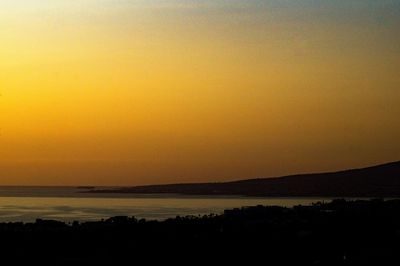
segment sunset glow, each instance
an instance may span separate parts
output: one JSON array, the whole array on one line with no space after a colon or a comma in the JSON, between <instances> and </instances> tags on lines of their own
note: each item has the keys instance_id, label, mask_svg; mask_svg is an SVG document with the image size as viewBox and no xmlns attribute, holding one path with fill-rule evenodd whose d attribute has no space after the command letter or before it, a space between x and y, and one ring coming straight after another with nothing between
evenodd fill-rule
<instances>
[{"instance_id":1,"label":"sunset glow","mask_svg":"<svg viewBox=\"0 0 400 266\"><path fill-rule=\"evenodd\" d=\"M4 0L0 5L0 185L131 185L161 183L221 181L313 171L321 171L368 165L400 158L400 2L385 0L345 1L231 0L146 0Z\"/></svg>"}]
</instances>

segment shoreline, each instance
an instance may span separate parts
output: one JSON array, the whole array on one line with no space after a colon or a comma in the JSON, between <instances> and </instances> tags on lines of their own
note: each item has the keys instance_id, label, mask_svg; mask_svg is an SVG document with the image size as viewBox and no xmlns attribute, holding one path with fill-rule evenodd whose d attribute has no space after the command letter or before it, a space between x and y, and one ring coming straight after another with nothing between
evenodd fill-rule
<instances>
[{"instance_id":1,"label":"shoreline","mask_svg":"<svg viewBox=\"0 0 400 266\"><path fill-rule=\"evenodd\" d=\"M118 216L98 221L65 223L60 221L39 219L33 223L0 223L0 229L2 258L3 262L24 263L38 262L48 265L73 265L77 264L102 265L126 264L135 261L151 261L155 255L165 263L188 264L184 258L195 259L197 263L218 262L232 263L244 260L249 265L255 265L261 261L275 265L389 265L396 265L400 260L400 200L383 200L377 199L367 201L363 200L350 201L342 200L335 200L328 203L317 203L310 206L297 206L290 208L271 206L256 206L225 210L221 215L208 214L201 216L180 216L162 221L140 219L124 216Z\"/></svg>"}]
</instances>

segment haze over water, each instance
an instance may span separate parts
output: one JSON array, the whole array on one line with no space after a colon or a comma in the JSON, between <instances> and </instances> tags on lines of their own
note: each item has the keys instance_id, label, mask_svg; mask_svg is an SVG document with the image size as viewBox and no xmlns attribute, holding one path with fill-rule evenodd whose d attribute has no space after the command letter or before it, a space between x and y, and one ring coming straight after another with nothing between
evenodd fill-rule
<instances>
[{"instance_id":1,"label":"haze over water","mask_svg":"<svg viewBox=\"0 0 400 266\"><path fill-rule=\"evenodd\" d=\"M291 206L302 204L307 205L313 202L322 201L330 199L307 198L271 198L227 197L190 196L168 195L141 195L84 193L85 189L79 189L71 187L0 187L0 222L32 222L39 218L70 222L75 221L96 221L115 216L132 216L154 220L162 220L178 216L195 215L222 214L224 210L246 206L264 205Z\"/></svg>"}]
</instances>

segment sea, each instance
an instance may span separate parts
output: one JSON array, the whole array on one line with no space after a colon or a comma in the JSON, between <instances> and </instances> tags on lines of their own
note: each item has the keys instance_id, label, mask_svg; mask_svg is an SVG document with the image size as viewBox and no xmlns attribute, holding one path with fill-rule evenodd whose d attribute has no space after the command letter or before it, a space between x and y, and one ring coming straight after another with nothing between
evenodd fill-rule
<instances>
[{"instance_id":1,"label":"sea","mask_svg":"<svg viewBox=\"0 0 400 266\"><path fill-rule=\"evenodd\" d=\"M87 193L91 188L81 187L0 187L0 222L33 222L37 219L45 219L62 221L67 223L75 221L96 221L115 216L133 216L139 219L162 220L179 216L196 216L210 214L221 214L224 210L243 207L261 205L292 207L296 205L309 205L316 202L326 202L332 200L328 198L265 198L229 196L190 196L167 194L131 194L109 193Z\"/></svg>"}]
</instances>

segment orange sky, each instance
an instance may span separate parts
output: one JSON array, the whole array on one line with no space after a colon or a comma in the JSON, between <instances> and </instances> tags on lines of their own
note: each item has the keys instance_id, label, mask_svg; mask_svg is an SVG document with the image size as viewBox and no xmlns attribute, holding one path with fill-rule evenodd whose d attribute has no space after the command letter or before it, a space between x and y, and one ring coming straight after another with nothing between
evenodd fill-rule
<instances>
[{"instance_id":1,"label":"orange sky","mask_svg":"<svg viewBox=\"0 0 400 266\"><path fill-rule=\"evenodd\" d=\"M162 0L143 1L91 0L4 0L0 5L0 185L127 185L180 182L218 181L355 167L400 159L400 103L400 4L395 1L338 1L277 1L226 1Z\"/></svg>"}]
</instances>

